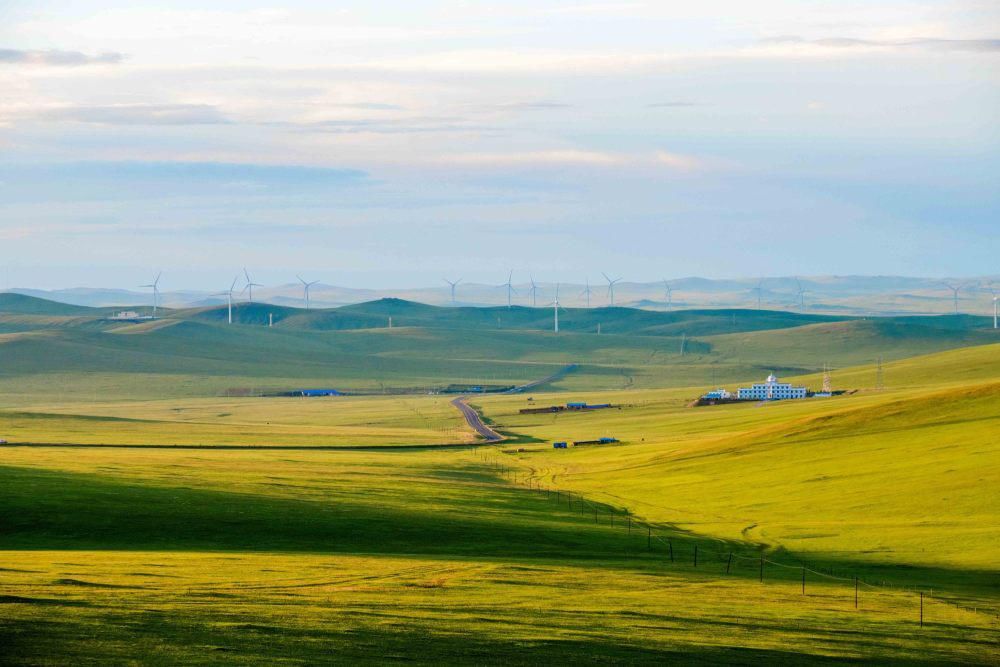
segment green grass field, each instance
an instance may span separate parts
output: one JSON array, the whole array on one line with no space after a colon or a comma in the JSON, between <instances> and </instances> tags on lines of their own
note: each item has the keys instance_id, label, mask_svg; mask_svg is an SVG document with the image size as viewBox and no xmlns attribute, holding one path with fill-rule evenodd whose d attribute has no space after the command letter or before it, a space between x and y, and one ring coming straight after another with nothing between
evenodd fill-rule
<instances>
[{"instance_id":1,"label":"green grass field","mask_svg":"<svg viewBox=\"0 0 1000 667\"><path fill-rule=\"evenodd\" d=\"M996 664L1000 659L1000 468L1000 347L990 331L957 319L817 322L788 329L720 333L700 315L679 321L707 326L681 357L675 331L605 335L424 327L342 331L222 325L194 317L107 328L27 302L0 335L0 434L12 442L104 445L91 447L0 446L0 661L18 664L188 664L443 663ZM510 441L482 447L444 395L308 398L224 397L226 388L312 386L416 387L462 381L531 381L580 359L581 370L530 394L478 396L472 401ZM771 369L818 389L823 362L834 366L833 384L851 395L780 403L688 407L706 386L758 380ZM520 415L520 408L571 401L611 402L622 408L596 412ZM616 436L622 444L552 450L551 441ZM884 356L884 391L875 391L874 357Z\"/></svg>"}]
</instances>

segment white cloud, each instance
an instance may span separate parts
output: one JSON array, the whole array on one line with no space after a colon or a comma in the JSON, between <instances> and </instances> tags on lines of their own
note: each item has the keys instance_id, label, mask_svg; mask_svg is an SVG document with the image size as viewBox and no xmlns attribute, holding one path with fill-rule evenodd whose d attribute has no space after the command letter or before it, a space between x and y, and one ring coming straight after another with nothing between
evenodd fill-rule
<instances>
[{"instance_id":1,"label":"white cloud","mask_svg":"<svg viewBox=\"0 0 1000 667\"><path fill-rule=\"evenodd\" d=\"M126 58L123 54L115 52L104 52L91 55L79 51L0 49L0 64L11 64L41 66L56 66L69 67L89 65L103 65L120 63Z\"/></svg>"},{"instance_id":2,"label":"white cloud","mask_svg":"<svg viewBox=\"0 0 1000 667\"><path fill-rule=\"evenodd\" d=\"M192 125L229 123L229 121L215 106L204 104L122 104L120 105L88 106L65 106L35 111L30 117L58 121L67 121L108 125Z\"/></svg>"},{"instance_id":3,"label":"white cloud","mask_svg":"<svg viewBox=\"0 0 1000 667\"><path fill-rule=\"evenodd\" d=\"M431 161L441 164L484 166L542 166L565 165L604 166L625 164L629 160L624 156L603 152L569 149L555 149L505 153L463 153L447 155L435 158Z\"/></svg>"}]
</instances>

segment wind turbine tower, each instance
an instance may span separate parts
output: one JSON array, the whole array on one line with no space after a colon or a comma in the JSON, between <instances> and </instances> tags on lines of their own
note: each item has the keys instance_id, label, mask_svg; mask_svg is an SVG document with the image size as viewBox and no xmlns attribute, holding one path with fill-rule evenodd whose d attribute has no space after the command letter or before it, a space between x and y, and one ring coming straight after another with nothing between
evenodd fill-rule
<instances>
[{"instance_id":1,"label":"wind turbine tower","mask_svg":"<svg viewBox=\"0 0 1000 667\"><path fill-rule=\"evenodd\" d=\"M530 288L529 290L531 294L532 302L532 307L537 307L537 286L534 280L532 275L530 278Z\"/></svg>"},{"instance_id":2,"label":"wind turbine tower","mask_svg":"<svg viewBox=\"0 0 1000 667\"><path fill-rule=\"evenodd\" d=\"M156 320L159 297L158 283L159 283L162 272L159 271L155 279L151 284L144 285L141 287L151 288L153 292L153 301L152 318Z\"/></svg>"},{"instance_id":3,"label":"wind turbine tower","mask_svg":"<svg viewBox=\"0 0 1000 667\"><path fill-rule=\"evenodd\" d=\"M452 306L456 304L456 288L459 283L463 280L460 277L460 279L453 281L446 279L443 280L450 286L450 294Z\"/></svg>"},{"instance_id":4,"label":"wind turbine tower","mask_svg":"<svg viewBox=\"0 0 1000 667\"><path fill-rule=\"evenodd\" d=\"M804 300L804 294L808 291L803 289L801 282L798 278L796 278L797 288L797 293L799 304L800 309L805 309Z\"/></svg>"},{"instance_id":5,"label":"wind turbine tower","mask_svg":"<svg viewBox=\"0 0 1000 667\"><path fill-rule=\"evenodd\" d=\"M306 309L310 309L310 288L319 282L318 280L316 281L307 282L297 275L298 280L303 284L305 305Z\"/></svg>"},{"instance_id":6,"label":"wind turbine tower","mask_svg":"<svg viewBox=\"0 0 1000 667\"><path fill-rule=\"evenodd\" d=\"M263 285L255 283L251 280L246 268L244 266L244 273L246 280L246 286L244 287L244 291L248 291L248 301L251 305L253 303L252 298L252 290L254 286L259 287Z\"/></svg>"},{"instance_id":7,"label":"wind turbine tower","mask_svg":"<svg viewBox=\"0 0 1000 667\"><path fill-rule=\"evenodd\" d=\"M232 325L233 319L233 313L232 309L233 301L233 293L238 280L238 276L233 278L234 279L228 291L214 294L213 296L227 296L228 312L228 323Z\"/></svg>"},{"instance_id":8,"label":"wind turbine tower","mask_svg":"<svg viewBox=\"0 0 1000 667\"><path fill-rule=\"evenodd\" d=\"M615 303L615 284L619 282L622 278L611 279L607 274L602 272L602 274L608 283L608 288L607 293L609 297L610 301L610 306L614 307Z\"/></svg>"},{"instance_id":9,"label":"wind turbine tower","mask_svg":"<svg viewBox=\"0 0 1000 667\"><path fill-rule=\"evenodd\" d=\"M591 298L592 290L589 284L589 276L585 281L585 290L580 294L586 297L586 304L587 308L591 308Z\"/></svg>"},{"instance_id":10,"label":"wind turbine tower","mask_svg":"<svg viewBox=\"0 0 1000 667\"><path fill-rule=\"evenodd\" d=\"M508 281L505 283L500 285L500 287L507 287L508 309L511 309L512 305L512 294L517 291L513 288L512 281L512 276L513 270L509 271Z\"/></svg>"},{"instance_id":11,"label":"wind turbine tower","mask_svg":"<svg viewBox=\"0 0 1000 667\"><path fill-rule=\"evenodd\" d=\"M756 308L759 310L761 307L763 277L758 282L757 286L749 290L753 293L756 293L756 298L757 304Z\"/></svg>"},{"instance_id":12,"label":"wind turbine tower","mask_svg":"<svg viewBox=\"0 0 1000 667\"><path fill-rule=\"evenodd\" d=\"M559 311L560 307L559 296L559 289L560 285L557 282L555 292L555 299L552 304L554 311L554 333L559 333Z\"/></svg>"},{"instance_id":13,"label":"wind turbine tower","mask_svg":"<svg viewBox=\"0 0 1000 667\"><path fill-rule=\"evenodd\" d=\"M954 310L954 314L957 315L959 314L959 308L958 304L959 298L959 292L967 286L963 285L953 285L949 283L943 282L941 284L953 292L953 296Z\"/></svg>"},{"instance_id":14,"label":"wind turbine tower","mask_svg":"<svg viewBox=\"0 0 1000 667\"><path fill-rule=\"evenodd\" d=\"M993 309L994 329L998 329L998 302L1000 302L1000 295L997 294L997 290L993 286L992 282L985 288L991 293L993 302Z\"/></svg>"}]
</instances>

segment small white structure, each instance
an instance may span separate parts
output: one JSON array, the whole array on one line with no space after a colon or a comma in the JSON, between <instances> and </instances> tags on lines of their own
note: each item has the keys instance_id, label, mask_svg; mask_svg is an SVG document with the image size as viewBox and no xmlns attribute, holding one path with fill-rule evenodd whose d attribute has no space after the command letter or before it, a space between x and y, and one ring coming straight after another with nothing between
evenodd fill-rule
<instances>
[{"instance_id":1,"label":"small white structure","mask_svg":"<svg viewBox=\"0 0 1000 667\"><path fill-rule=\"evenodd\" d=\"M139 313L135 311L121 311L116 313L109 319L116 320L130 320L139 319L140 317Z\"/></svg>"},{"instance_id":2,"label":"small white structure","mask_svg":"<svg viewBox=\"0 0 1000 667\"><path fill-rule=\"evenodd\" d=\"M763 383L754 384L749 388L738 388L737 393L737 400L780 400L805 398L807 391L805 387L794 387L789 383L780 383L772 372Z\"/></svg>"},{"instance_id":3,"label":"small white structure","mask_svg":"<svg viewBox=\"0 0 1000 667\"><path fill-rule=\"evenodd\" d=\"M732 393L722 387L708 392L702 396L702 400L729 400L733 398Z\"/></svg>"}]
</instances>

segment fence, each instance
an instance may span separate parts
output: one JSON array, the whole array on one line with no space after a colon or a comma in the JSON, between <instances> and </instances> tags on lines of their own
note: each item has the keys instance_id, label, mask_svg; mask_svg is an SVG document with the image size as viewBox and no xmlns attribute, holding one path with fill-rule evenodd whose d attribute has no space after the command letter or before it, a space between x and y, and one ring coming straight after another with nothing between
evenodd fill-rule
<instances>
[{"instance_id":1,"label":"fence","mask_svg":"<svg viewBox=\"0 0 1000 667\"><path fill-rule=\"evenodd\" d=\"M605 522L611 527L621 527L630 537L634 531L646 532L646 552L655 553L654 545L658 545L664 561L676 566L687 563L704 574L713 572L706 569L710 563L717 566L719 574L733 575L739 567L752 567L760 583L775 579L768 568L777 568L786 573L785 581L792 579L801 584L801 595L806 595L809 584L819 581L844 585L848 593L845 597L855 610L863 610L866 594L879 593L883 605L893 606L913 619L922 628L930 619L928 606L935 603L976 615L982 622L1000 627L1000 611L989 606L971 605L937 595L928 587L895 585L880 578L878 582L867 581L862 575L852 573L836 575L832 569L825 572L804 562L793 564L781 562L769 557L761 550L753 556L740 553L734 544L714 539L715 549L706 549L703 541L713 542L712 538L703 536L701 544L692 536L686 545L682 535L639 518L626 511L618 511L608 504L592 502L579 493L543 485L533 471L528 473L502 464L496 456L480 451L480 458L490 464L495 472L516 485L545 495L551 501L567 504L568 509L577 509L583 514L593 514L595 523ZM675 549L675 545L685 544L686 551Z\"/></svg>"}]
</instances>

